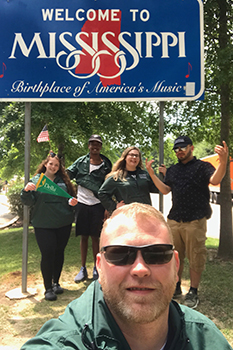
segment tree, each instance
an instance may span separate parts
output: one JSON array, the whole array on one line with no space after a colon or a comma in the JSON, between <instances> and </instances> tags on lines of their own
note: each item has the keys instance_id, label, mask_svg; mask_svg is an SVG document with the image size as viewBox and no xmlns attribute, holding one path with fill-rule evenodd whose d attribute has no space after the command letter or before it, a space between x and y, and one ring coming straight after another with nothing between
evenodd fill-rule
<instances>
[{"instance_id":1,"label":"tree","mask_svg":"<svg viewBox=\"0 0 233 350\"><path fill-rule=\"evenodd\" d=\"M158 145L158 113L156 105L143 102L108 102L104 103L90 102L66 103L52 102L50 103L32 103L31 132L31 173L33 174L40 161L46 157L51 147L54 152L62 154L65 160L67 166L77 158L87 152L87 141L91 134L98 133L104 138L103 153L107 154L114 163L123 149L130 145L138 145L145 156L150 152L152 145ZM2 169L2 176L9 179L12 175L16 174L23 175L24 169L24 104L16 102L6 106L0 114L0 149L2 153L2 158L0 162ZM45 124L47 124L51 141L50 144L46 143L37 143L36 139Z\"/></svg>"},{"instance_id":2,"label":"tree","mask_svg":"<svg viewBox=\"0 0 233 350\"><path fill-rule=\"evenodd\" d=\"M233 153L232 147L233 143L233 134L230 134L231 124L233 117L233 44L232 39L233 17L233 4L232 0L204 0L205 26L205 72L206 82L205 97L204 101L180 103L170 103L165 107L169 118L172 114L173 122L170 126L170 131L176 136L182 133L187 134L192 138L194 142L205 140L214 146L215 144L225 140L229 146L231 157ZM222 258L233 258L232 217L232 205L229 166L228 166L226 175L221 184L221 211L220 240L218 252L218 256Z\"/></svg>"},{"instance_id":3,"label":"tree","mask_svg":"<svg viewBox=\"0 0 233 350\"><path fill-rule=\"evenodd\" d=\"M219 141L225 140L231 149L233 143L230 137L230 122L232 118L233 110L233 86L232 82L233 74L233 47L232 36L233 14L232 0L204 0L205 16L205 35L207 48L206 52L207 80L207 91L212 100L215 98L215 106L217 106L218 113L220 117L218 122L220 133ZM233 252L232 219L232 204L229 165L228 164L227 172L221 184L221 198L220 207L221 205L220 238L218 256L222 258L233 258Z\"/></svg>"},{"instance_id":4,"label":"tree","mask_svg":"<svg viewBox=\"0 0 233 350\"><path fill-rule=\"evenodd\" d=\"M221 103L221 139L224 139L229 145L230 139L229 135L230 133L230 121L231 107L233 92L232 80L233 76L232 61L233 63L233 45L231 37L233 20L232 19L233 14L232 1L217 0L217 16L219 20L218 35L219 46L217 48L217 55L219 70L220 73L217 77L219 81L219 88ZM227 173L221 184L221 213L220 236L220 242L218 252L218 257L233 257L233 248L232 225L232 206L230 188L230 174L229 167L228 165Z\"/></svg>"}]
</instances>

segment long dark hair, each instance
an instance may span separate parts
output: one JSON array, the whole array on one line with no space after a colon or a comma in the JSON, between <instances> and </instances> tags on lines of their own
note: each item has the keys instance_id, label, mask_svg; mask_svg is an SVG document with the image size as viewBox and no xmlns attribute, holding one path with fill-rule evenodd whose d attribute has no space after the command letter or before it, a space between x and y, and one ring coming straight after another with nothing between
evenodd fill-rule
<instances>
[{"instance_id":1,"label":"long dark hair","mask_svg":"<svg viewBox=\"0 0 233 350\"><path fill-rule=\"evenodd\" d=\"M74 187L70 180L70 179L66 172L64 167L61 162L61 158L57 155L51 151L50 152L46 159L43 160L38 167L34 175L34 176L37 174L45 173L46 169L45 165L52 159L54 158L59 161L59 169L56 174L57 175L59 175L64 182L67 188L67 191L71 196L76 197L76 192Z\"/></svg>"}]
</instances>

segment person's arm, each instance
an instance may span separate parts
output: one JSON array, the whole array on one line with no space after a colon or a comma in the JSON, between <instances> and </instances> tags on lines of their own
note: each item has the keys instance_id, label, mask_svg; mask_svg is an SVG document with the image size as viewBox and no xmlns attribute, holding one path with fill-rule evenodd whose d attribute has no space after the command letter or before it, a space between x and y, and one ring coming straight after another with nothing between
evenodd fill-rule
<instances>
[{"instance_id":1,"label":"person's arm","mask_svg":"<svg viewBox=\"0 0 233 350\"><path fill-rule=\"evenodd\" d=\"M224 176L226 172L226 168L228 159L228 149L227 145L225 141L223 141L223 146L217 145L215 148L215 152L218 154L219 158L219 164L217 168L213 174L210 179L210 183L213 185L217 185L220 183Z\"/></svg>"},{"instance_id":2,"label":"person's arm","mask_svg":"<svg viewBox=\"0 0 233 350\"><path fill-rule=\"evenodd\" d=\"M165 165L163 164L162 163L160 167L159 165L159 172L163 174L164 178L165 177L167 169Z\"/></svg>"},{"instance_id":3,"label":"person's arm","mask_svg":"<svg viewBox=\"0 0 233 350\"><path fill-rule=\"evenodd\" d=\"M98 197L105 209L110 212L114 211L116 208L116 203L112 198L112 197L114 193L115 187L113 182L116 182L110 177L103 183L98 192Z\"/></svg>"},{"instance_id":4,"label":"person's arm","mask_svg":"<svg viewBox=\"0 0 233 350\"><path fill-rule=\"evenodd\" d=\"M153 169L152 168L152 164L154 161L155 160L148 161L146 158L146 167L149 174L151 178L155 185L162 194L168 194L171 190L171 188L160 180L155 174Z\"/></svg>"},{"instance_id":5,"label":"person's arm","mask_svg":"<svg viewBox=\"0 0 233 350\"><path fill-rule=\"evenodd\" d=\"M36 199L34 194L36 189L36 185L32 182L28 182L25 187L21 192L20 196L21 200L22 201L24 205L31 206L35 204L36 200Z\"/></svg>"},{"instance_id":6,"label":"person's arm","mask_svg":"<svg viewBox=\"0 0 233 350\"><path fill-rule=\"evenodd\" d=\"M70 179L71 180L75 178L76 178L76 177L78 170L78 166L77 166L79 159L77 159L73 164L66 169L66 171Z\"/></svg>"}]
</instances>

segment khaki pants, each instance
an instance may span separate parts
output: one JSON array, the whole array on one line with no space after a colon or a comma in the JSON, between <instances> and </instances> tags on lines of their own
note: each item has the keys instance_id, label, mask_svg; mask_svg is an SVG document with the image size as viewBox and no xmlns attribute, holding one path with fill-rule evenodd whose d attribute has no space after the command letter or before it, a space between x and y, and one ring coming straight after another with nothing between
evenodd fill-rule
<instances>
[{"instance_id":1,"label":"khaki pants","mask_svg":"<svg viewBox=\"0 0 233 350\"><path fill-rule=\"evenodd\" d=\"M200 273L204 270L205 266L207 249L205 245L207 226L206 219L205 217L201 219L188 222L177 222L173 220L167 219L167 223L171 229L173 235L175 248L179 253L180 263L183 264L185 256L188 258L190 268L194 270L195 272Z\"/></svg>"}]
</instances>

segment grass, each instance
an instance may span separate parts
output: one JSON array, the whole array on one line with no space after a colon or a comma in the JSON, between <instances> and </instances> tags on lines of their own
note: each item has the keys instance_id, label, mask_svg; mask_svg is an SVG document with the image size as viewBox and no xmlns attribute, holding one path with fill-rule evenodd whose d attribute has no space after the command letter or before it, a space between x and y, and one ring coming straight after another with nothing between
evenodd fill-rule
<instances>
[{"instance_id":1,"label":"grass","mask_svg":"<svg viewBox=\"0 0 233 350\"><path fill-rule=\"evenodd\" d=\"M50 318L56 318L63 313L68 303L82 294L91 282L91 279L77 285L73 281L74 277L77 273L80 267L79 238L76 238L73 230L65 252L65 261L61 279L62 286L66 289L64 294L58 296L57 302L49 303L44 300L44 291L43 284L40 272L40 254L32 228L29 229L28 242L28 269L27 284L28 288L36 288L38 293L35 297L17 300L11 300L5 297L5 293L13 289L21 286L22 254L22 228L11 228L0 231L0 245L1 249L0 262L0 343L6 347L0 347L0 349L19 349L22 344L29 338L35 335L42 325ZM233 261L222 261L216 258L216 254L218 245L218 239L208 238L206 242L208 253L206 268L203 274L199 290L200 302L198 310L213 320L233 347L233 320L232 316L233 302L232 292L233 290ZM87 266L89 276L91 276L93 266L91 245L90 241L88 253ZM189 284L189 278L188 265L186 261L184 272L183 290L188 290Z\"/></svg>"}]
</instances>

